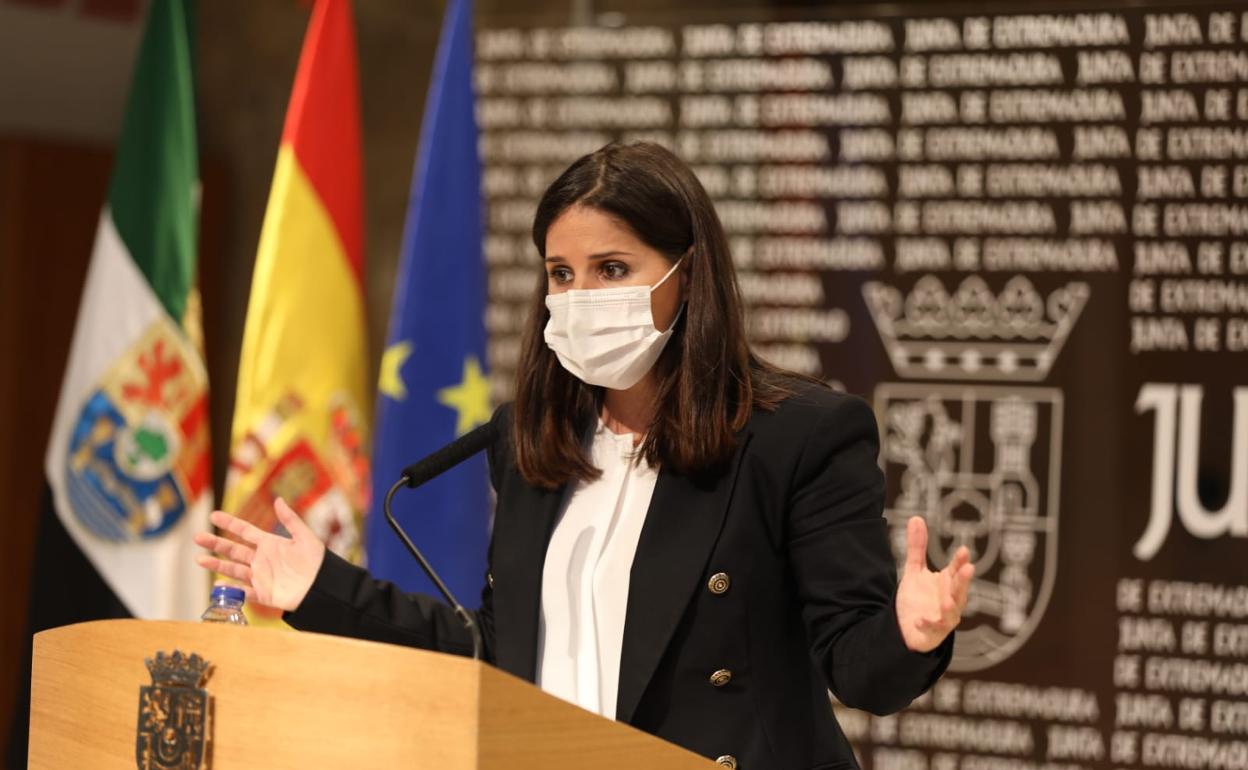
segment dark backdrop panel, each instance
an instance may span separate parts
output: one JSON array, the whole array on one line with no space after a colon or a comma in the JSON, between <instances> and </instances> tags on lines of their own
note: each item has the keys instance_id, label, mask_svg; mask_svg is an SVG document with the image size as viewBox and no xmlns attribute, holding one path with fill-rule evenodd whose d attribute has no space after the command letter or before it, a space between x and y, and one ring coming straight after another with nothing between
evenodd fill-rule
<instances>
[{"instance_id":1,"label":"dark backdrop panel","mask_svg":"<svg viewBox=\"0 0 1248 770\"><path fill-rule=\"evenodd\" d=\"M668 144L696 168L730 234L756 349L775 362L815 375L872 400L881 426L889 519L901 557L906 519L923 515L933 533L928 560L938 568L963 543L972 549L978 572L949 674L930 694L899 715L881 718L837 708L866 768L1097 767L1241 767L1248 763L1248 550L1248 84L1248 8L1240 4L995 4L977 7L917 3L800 8L664 10L593 18L610 26L572 28L488 15L478 36L478 92L489 228L491 368L499 398L508 396L524 315L540 269L527 235L536 199L563 166L611 139L648 139Z\"/></svg>"}]
</instances>

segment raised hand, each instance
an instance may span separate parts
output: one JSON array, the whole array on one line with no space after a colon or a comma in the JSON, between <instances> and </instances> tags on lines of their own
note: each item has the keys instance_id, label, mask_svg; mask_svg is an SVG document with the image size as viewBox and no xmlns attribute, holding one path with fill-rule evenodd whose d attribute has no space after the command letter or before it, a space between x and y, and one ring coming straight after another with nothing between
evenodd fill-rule
<instances>
[{"instance_id":1,"label":"raised hand","mask_svg":"<svg viewBox=\"0 0 1248 770\"><path fill-rule=\"evenodd\" d=\"M933 572L927 568L926 555L928 536L925 520L915 515L907 523L907 557L896 597L896 614L907 649L917 652L927 652L936 648L960 622L961 614L966 605L969 586L974 574L974 565L969 563L969 550L962 545L947 566L938 572Z\"/></svg>"},{"instance_id":2,"label":"raised hand","mask_svg":"<svg viewBox=\"0 0 1248 770\"><path fill-rule=\"evenodd\" d=\"M249 601L288 611L297 609L310 588L324 558L325 547L299 515L279 497L273 505L277 518L291 536L285 537L267 532L233 515L220 511L213 512L209 518L215 526L240 538L242 543L205 532L196 533L193 540L196 544L213 552L217 556L201 555L196 558L199 566L234 579L241 583Z\"/></svg>"}]
</instances>

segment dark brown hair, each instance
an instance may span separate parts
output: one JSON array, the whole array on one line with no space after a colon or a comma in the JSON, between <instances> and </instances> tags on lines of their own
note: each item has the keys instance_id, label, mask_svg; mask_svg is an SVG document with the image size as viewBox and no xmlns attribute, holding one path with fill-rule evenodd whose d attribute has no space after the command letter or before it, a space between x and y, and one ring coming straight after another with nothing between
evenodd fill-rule
<instances>
[{"instance_id":1,"label":"dark brown hair","mask_svg":"<svg viewBox=\"0 0 1248 770\"><path fill-rule=\"evenodd\" d=\"M573 205L588 206L611 216L672 262L688 252L680 267L687 277L687 305L655 367L659 383L658 406L640 451L651 466L663 465L685 475L714 469L729 460L735 448L735 433L744 426L755 407L771 410L791 392L783 384L787 374L752 355L747 343L741 299L726 236L710 198L690 168L669 150L653 143L610 144L576 161L547 189L537 207L532 234L537 251L545 259L546 237L551 224ZM534 297L518 366L513 432L516 464L528 483L552 489L574 479L591 480L601 475L583 452L583 438L601 406L603 388L587 385L566 371L544 341L543 331L550 314L545 306L547 284L545 270Z\"/></svg>"}]
</instances>

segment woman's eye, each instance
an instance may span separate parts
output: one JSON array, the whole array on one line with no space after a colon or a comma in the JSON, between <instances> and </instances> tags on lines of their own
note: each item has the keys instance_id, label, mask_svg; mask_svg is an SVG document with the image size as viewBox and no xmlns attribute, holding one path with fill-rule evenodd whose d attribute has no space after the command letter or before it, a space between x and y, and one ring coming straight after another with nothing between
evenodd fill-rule
<instances>
[{"instance_id":1,"label":"woman's eye","mask_svg":"<svg viewBox=\"0 0 1248 770\"><path fill-rule=\"evenodd\" d=\"M557 283L564 283L571 280L570 272L565 268L560 267L549 271L550 278Z\"/></svg>"},{"instance_id":2,"label":"woman's eye","mask_svg":"<svg viewBox=\"0 0 1248 770\"><path fill-rule=\"evenodd\" d=\"M626 265L614 262L605 264L602 269L604 274L608 279L617 280L626 276L629 271Z\"/></svg>"}]
</instances>

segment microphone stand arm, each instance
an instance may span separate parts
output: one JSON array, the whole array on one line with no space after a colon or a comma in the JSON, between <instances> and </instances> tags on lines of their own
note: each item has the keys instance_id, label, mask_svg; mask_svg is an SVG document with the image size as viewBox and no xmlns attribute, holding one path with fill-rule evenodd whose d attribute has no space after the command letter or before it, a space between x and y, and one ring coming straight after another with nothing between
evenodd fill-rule
<instances>
[{"instance_id":1,"label":"microphone stand arm","mask_svg":"<svg viewBox=\"0 0 1248 770\"><path fill-rule=\"evenodd\" d=\"M391 509L392 499L399 489L410 484L410 478L404 475L391 487L384 498L383 511L387 522L411 554L416 560L441 593L470 634L472 639L474 660L482 660L483 643L480 630L472 614L461 605L396 520Z\"/></svg>"}]
</instances>

